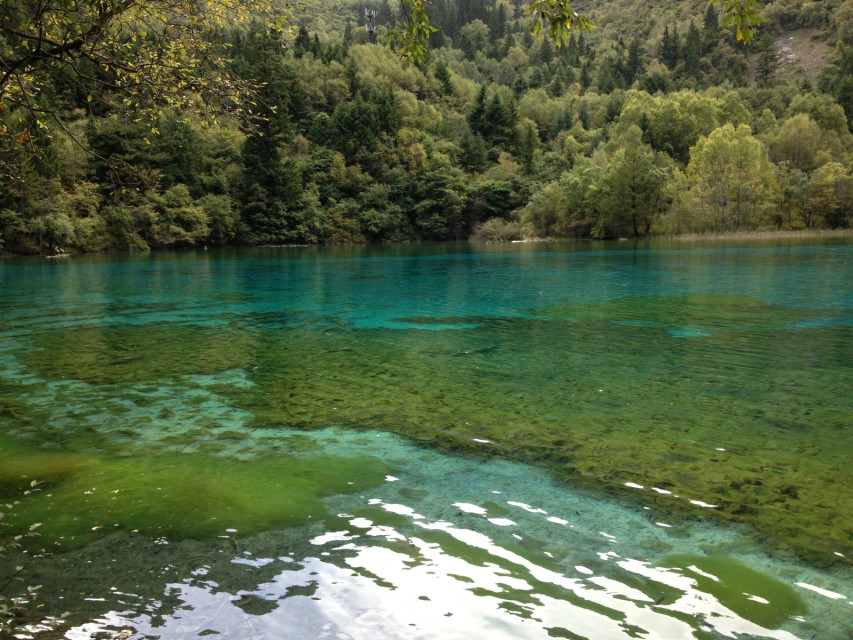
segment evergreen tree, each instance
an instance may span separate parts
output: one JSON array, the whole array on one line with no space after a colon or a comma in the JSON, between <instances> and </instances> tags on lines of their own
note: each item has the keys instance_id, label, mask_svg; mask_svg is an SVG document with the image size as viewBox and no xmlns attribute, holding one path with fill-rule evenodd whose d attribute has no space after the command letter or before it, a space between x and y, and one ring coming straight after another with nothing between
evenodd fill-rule
<instances>
[{"instance_id":1,"label":"evergreen tree","mask_svg":"<svg viewBox=\"0 0 853 640\"><path fill-rule=\"evenodd\" d=\"M569 107L560 113L555 123L553 132L554 136L561 131L567 131L571 129L574 123L572 108Z\"/></svg>"},{"instance_id":2,"label":"evergreen tree","mask_svg":"<svg viewBox=\"0 0 853 640\"><path fill-rule=\"evenodd\" d=\"M758 46L758 59L756 73L756 81L759 86L764 87L770 86L773 82L776 71L779 65L778 53L777 53L774 42L770 36L766 35L760 39Z\"/></svg>"},{"instance_id":3,"label":"evergreen tree","mask_svg":"<svg viewBox=\"0 0 853 640\"><path fill-rule=\"evenodd\" d=\"M435 65L435 78L441 83L443 95L452 95L454 91L454 86L448 69L446 65L442 60Z\"/></svg>"},{"instance_id":4,"label":"evergreen tree","mask_svg":"<svg viewBox=\"0 0 853 640\"><path fill-rule=\"evenodd\" d=\"M311 50L311 41L309 33L304 25L299 27L296 38L294 42L294 57L301 58L306 53Z\"/></svg>"},{"instance_id":5,"label":"evergreen tree","mask_svg":"<svg viewBox=\"0 0 853 640\"><path fill-rule=\"evenodd\" d=\"M719 40L720 24L717 9L709 3L704 14L703 25L703 52L707 53L711 51Z\"/></svg>"},{"instance_id":6,"label":"evergreen tree","mask_svg":"<svg viewBox=\"0 0 853 640\"><path fill-rule=\"evenodd\" d=\"M566 47L566 54L569 64L573 66L577 66L579 59L577 40L575 38L574 32L570 36L568 43Z\"/></svg>"},{"instance_id":7,"label":"evergreen tree","mask_svg":"<svg viewBox=\"0 0 853 640\"><path fill-rule=\"evenodd\" d=\"M586 101L581 101L578 111L578 119L581 124L585 130L590 130L590 116L589 107Z\"/></svg>"},{"instance_id":8,"label":"evergreen tree","mask_svg":"<svg viewBox=\"0 0 853 640\"><path fill-rule=\"evenodd\" d=\"M627 61L625 67L625 76L626 84L629 88L642 72L644 66L642 45L639 38L634 38L629 45Z\"/></svg>"},{"instance_id":9,"label":"evergreen tree","mask_svg":"<svg viewBox=\"0 0 853 640\"><path fill-rule=\"evenodd\" d=\"M713 5L709 3L706 8L703 20L703 25L706 35L712 34L715 38L720 27L717 8Z\"/></svg>"},{"instance_id":10,"label":"evergreen tree","mask_svg":"<svg viewBox=\"0 0 853 640\"><path fill-rule=\"evenodd\" d=\"M495 41L502 38L506 35L507 27L507 19L505 6L503 4L499 4L496 11L493 12L493 19L490 24L490 31Z\"/></svg>"},{"instance_id":11,"label":"evergreen tree","mask_svg":"<svg viewBox=\"0 0 853 640\"><path fill-rule=\"evenodd\" d=\"M539 59L542 64L548 65L552 61L553 57L553 48L551 44L549 39L546 38L542 40L541 47L539 53Z\"/></svg>"},{"instance_id":12,"label":"evergreen tree","mask_svg":"<svg viewBox=\"0 0 853 640\"><path fill-rule=\"evenodd\" d=\"M466 130L460 142L460 146L462 153L461 161L464 167L469 171L480 172L484 170L487 164L488 155L485 143L481 136L470 131Z\"/></svg>"},{"instance_id":13,"label":"evergreen tree","mask_svg":"<svg viewBox=\"0 0 853 640\"><path fill-rule=\"evenodd\" d=\"M585 90L589 88L592 82L591 77L591 64L589 60L584 62L584 63L581 69L580 79L580 83L583 90Z\"/></svg>"},{"instance_id":14,"label":"evergreen tree","mask_svg":"<svg viewBox=\"0 0 853 640\"><path fill-rule=\"evenodd\" d=\"M346 67L346 75L350 93L350 97L353 98L357 95L360 89L360 85L356 63L353 58L349 58Z\"/></svg>"},{"instance_id":15,"label":"evergreen tree","mask_svg":"<svg viewBox=\"0 0 853 640\"><path fill-rule=\"evenodd\" d=\"M511 128L514 123L513 115L510 108L501 101L500 96L496 94L488 101L483 118L484 126L483 134L486 139L493 144L501 146L505 146L510 141L511 135Z\"/></svg>"},{"instance_id":16,"label":"evergreen tree","mask_svg":"<svg viewBox=\"0 0 853 640\"><path fill-rule=\"evenodd\" d=\"M685 71L688 76L699 77L701 70L700 62L702 46L702 40L700 32L693 21L691 21L685 43L684 55L685 65Z\"/></svg>"},{"instance_id":17,"label":"evergreen tree","mask_svg":"<svg viewBox=\"0 0 853 640\"><path fill-rule=\"evenodd\" d=\"M669 27L666 25L659 47L659 59L670 69L674 69L678 62L679 56L679 39L677 31L674 28L674 33L670 35Z\"/></svg>"},{"instance_id":18,"label":"evergreen tree","mask_svg":"<svg viewBox=\"0 0 853 640\"><path fill-rule=\"evenodd\" d=\"M475 101L474 107L468 118L470 129L475 133L483 135L486 131L486 124L485 117L486 109L487 89L485 85L482 85Z\"/></svg>"},{"instance_id":19,"label":"evergreen tree","mask_svg":"<svg viewBox=\"0 0 853 640\"><path fill-rule=\"evenodd\" d=\"M532 123L527 122L521 135L519 143L518 154L525 171L529 174L532 172L535 151L538 143L538 138L536 134L535 127Z\"/></svg>"}]
</instances>

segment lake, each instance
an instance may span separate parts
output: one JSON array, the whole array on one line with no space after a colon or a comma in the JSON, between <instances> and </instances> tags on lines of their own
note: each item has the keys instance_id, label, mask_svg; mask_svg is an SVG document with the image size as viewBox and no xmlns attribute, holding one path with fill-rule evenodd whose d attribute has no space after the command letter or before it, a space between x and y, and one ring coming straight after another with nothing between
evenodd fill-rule
<instances>
[{"instance_id":1,"label":"lake","mask_svg":"<svg viewBox=\"0 0 853 640\"><path fill-rule=\"evenodd\" d=\"M853 238L408 246L244 249L0 260L0 531L0 597L17 598L14 636L18 638L575 638L849 638L851 626L853 347Z\"/></svg>"}]
</instances>

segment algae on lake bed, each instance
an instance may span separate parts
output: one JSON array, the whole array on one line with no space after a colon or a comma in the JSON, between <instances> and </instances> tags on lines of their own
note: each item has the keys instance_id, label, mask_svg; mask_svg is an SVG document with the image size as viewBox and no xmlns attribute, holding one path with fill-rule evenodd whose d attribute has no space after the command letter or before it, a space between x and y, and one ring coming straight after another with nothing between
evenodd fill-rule
<instances>
[{"instance_id":1,"label":"algae on lake bed","mask_svg":"<svg viewBox=\"0 0 853 640\"><path fill-rule=\"evenodd\" d=\"M394 328L354 328L341 323L326 326L286 327L270 324L270 312L246 316L224 328L206 328L153 324L44 331L23 342L16 355L27 371L48 382L73 379L88 383L88 397L122 397L129 384L173 384L186 389L185 403L198 386L198 377L238 369L246 384L208 384L203 388L247 416L245 424L227 427L235 439L282 426L317 428L332 424L393 431L446 450L512 458L549 467L566 480L606 486L676 512L701 514L751 524L777 548L788 547L818 565L840 560L839 552L850 556L850 524L853 520L853 496L844 471L850 446L848 390L853 387L853 329L832 323L832 310L784 308L747 297L702 295L619 297L602 304L549 305L514 317L435 318L436 332L405 328L406 318L398 318ZM63 437L96 438L101 425L66 420ZM136 391L125 399L130 404L146 402ZM78 407L82 418L89 407Z\"/></svg>"},{"instance_id":2,"label":"algae on lake bed","mask_svg":"<svg viewBox=\"0 0 853 640\"><path fill-rule=\"evenodd\" d=\"M38 537L28 541L31 546L49 550L76 548L117 529L137 531L153 537L164 536L174 539L211 538L235 531L242 535L299 524L327 515L319 498L332 494L356 492L380 483L390 468L377 459L363 456L347 458L324 455L260 457L249 462L195 455L147 456L141 453L125 458L105 459L89 455L35 453L3 440L0 444L0 498L12 498L34 482L39 489L15 506L5 523L8 533L21 533L38 524Z\"/></svg>"}]
</instances>

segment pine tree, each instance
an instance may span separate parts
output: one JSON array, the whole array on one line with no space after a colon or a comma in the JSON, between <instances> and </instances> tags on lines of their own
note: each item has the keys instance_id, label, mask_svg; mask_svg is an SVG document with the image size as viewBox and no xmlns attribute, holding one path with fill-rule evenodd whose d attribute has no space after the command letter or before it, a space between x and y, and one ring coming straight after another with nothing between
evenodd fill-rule
<instances>
[{"instance_id":1,"label":"pine tree","mask_svg":"<svg viewBox=\"0 0 853 640\"><path fill-rule=\"evenodd\" d=\"M519 157L525 170L528 174L532 172L534 156L538 141L534 126L528 122L521 137L518 151Z\"/></svg>"},{"instance_id":2,"label":"pine tree","mask_svg":"<svg viewBox=\"0 0 853 640\"><path fill-rule=\"evenodd\" d=\"M591 84L591 64L587 59L584 63L581 69L580 82L582 89L587 89Z\"/></svg>"},{"instance_id":3,"label":"pine tree","mask_svg":"<svg viewBox=\"0 0 853 640\"><path fill-rule=\"evenodd\" d=\"M485 85L482 85L475 101L474 108L468 118L469 126L474 133L482 134L486 131L485 119L486 107L487 89Z\"/></svg>"},{"instance_id":4,"label":"pine tree","mask_svg":"<svg viewBox=\"0 0 853 640\"><path fill-rule=\"evenodd\" d=\"M309 52L311 48L311 43L310 36L307 30L304 26L300 26L294 44L294 57L300 58L307 52Z\"/></svg>"},{"instance_id":5,"label":"pine tree","mask_svg":"<svg viewBox=\"0 0 853 640\"><path fill-rule=\"evenodd\" d=\"M711 33L715 35L719 29L719 19L717 10L715 6L709 3L706 8L703 21L704 21L704 29L706 33Z\"/></svg>"},{"instance_id":6,"label":"pine tree","mask_svg":"<svg viewBox=\"0 0 853 640\"><path fill-rule=\"evenodd\" d=\"M490 31L494 40L498 40L506 35L506 27L507 19L505 6L501 3L493 14L494 17L490 26Z\"/></svg>"},{"instance_id":7,"label":"pine tree","mask_svg":"<svg viewBox=\"0 0 853 640\"><path fill-rule=\"evenodd\" d=\"M578 48L574 33L573 32L570 36L568 43L566 47L566 53L569 64L576 67L579 61Z\"/></svg>"},{"instance_id":8,"label":"pine tree","mask_svg":"<svg viewBox=\"0 0 853 640\"><path fill-rule=\"evenodd\" d=\"M779 64L778 54L772 39L769 35L765 35L760 41L758 45L758 62L756 74L756 80L758 85L762 87L769 87L773 82L774 77Z\"/></svg>"},{"instance_id":9,"label":"pine tree","mask_svg":"<svg viewBox=\"0 0 853 640\"><path fill-rule=\"evenodd\" d=\"M684 51L685 71L689 76L698 77L701 71L700 63L702 44L701 34L693 21L691 21L689 30L686 38Z\"/></svg>"},{"instance_id":10,"label":"pine tree","mask_svg":"<svg viewBox=\"0 0 853 640\"><path fill-rule=\"evenodd\" d=\"M588 105L585 100L580 103L578 111L578 119L581 124L585 130L589 130L590 126L590 114Z\"/></svg>"},{"instance_id":11,"label":"pine tree","mask_svg":"<svg viewBox=\"0 0 853 640\"><path fill-rule=\"evenodd\" d=\"M570 106L559 115L554 126L554 135L562 131L571 129L574 123L572 108Z\"/></svg>"},{"instance_id":12,"label":"pine tree","mask_svg":"<svg viewBox=\"0 0 853 640\"><path fill-rule=\"evenodd\" d=\"M435 76L442 86L442 91L444 95L452 95L454 92L454 86L448 69L446 65L442 60L435 65Z\"/></svg>"},{"instance_id":13,"label":"pine tree","mask_svg":"<svg viewBox=\"0 0 853 640\"><path fill-rule=\"evenodd\" d=\"M488 157L486 146L481 136L466 130L460 142L460 147L462 152L461 161L464 167L469 170L478 172L483 170L486 166Z\"/></svg>"},{"instance_id":14,"label":"pine tree","mask_svg":"<svg viewBox=\"0 0 853 640\"><path fill-rule=\"evenodd\" d=\"M360 84L358 76L358 72L356 64L353 58L349 58L345 69L351 97L355 97L360 89Z\"/></svg>"},{"instance_id":15,"label":"pine tree","mask_svg":"<svg viewBox=\"0 0 853 640\"><path fill-rule=\"evenodd\" d=\"M552 61L553 57L553 49L549 39L547 38L543 38L541 48L539 54L539 59L543 64L548 65Z\"/></svg>"},{"instance_id":16,"label":"pine tree","mask_svg":"<svg viewBox=\"0 0 853 640\"><path fill-rule=\"evenodd\" d=\"M679 39L676 29L671 35L668 27L666 25L659 48L659 59L670 69L674 69L678 61L679 53Z\"/></svg>"},{"instance_id":17,"label":"pine tree","mask_svg":"<svg viewBox=\"0 0 853 640\"><path fill-rule=\"evenodd\" d=\"M643 71L643 58L642 45L639 38L634 38L629 45L627 61L625 67L625 76L626 84L629 88Z\"/></svg>"},{"instance_id":18,"label":"pine tree","mask_svg":"<svg viewBox=\"0 0 853 640\"><path fill-rule=\"evenodd\" d=\"M719 33L720 27L718 14L716 8L712 5L708 3L703 20L703 52L707 53L711 51L719 39Z\"/></svg>"}]
</instances>

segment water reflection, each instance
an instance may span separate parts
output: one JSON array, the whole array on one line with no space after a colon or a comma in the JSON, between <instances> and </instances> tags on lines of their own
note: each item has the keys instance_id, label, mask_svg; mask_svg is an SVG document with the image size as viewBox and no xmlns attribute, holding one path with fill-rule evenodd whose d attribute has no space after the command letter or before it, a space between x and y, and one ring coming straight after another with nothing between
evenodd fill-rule
<instances>
[{"instance_id":1,"label":"water reflection","mask_svg":"<svg viewBox=\"0 0 853 640\"><path fill-rule=\"evenodd\" d=\"M479 463L420 450L388 434L330 429L311 435L330 453L382 454L390 462L407 461L377 489L327 499L329 517L313 525L241 539L238 532L224 533L219 543L173 542L128 556L161 564L152 577L141 576L130 560L126 573L109 562L110 553L96 548L66 555L67 573L86 565L104 581L74 602L80 584L53 593L47 608L55 611L60 602L88 615L74 620L63 636L72 640L101 637L182 639L210 637L251 639L288 638L591 638L754 638L842 640L851 608L842 576L771 559L735 530L693 525L659 526L659 514L624 507L552 484L544 471L508 462ZM48 637L43 629L63 626L47 617L16 637ZM109 548L120 549L126 542L116 538Z\"/></svg>"}]
</instances>

